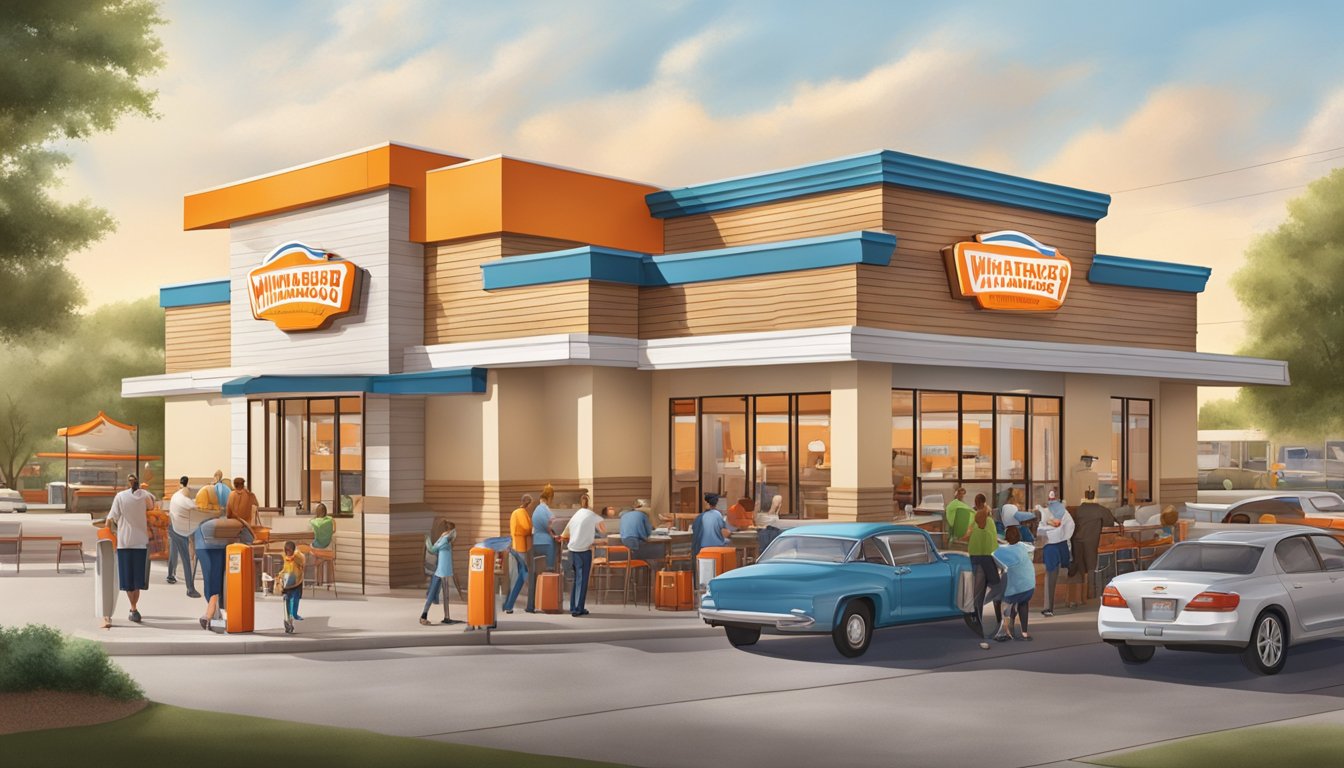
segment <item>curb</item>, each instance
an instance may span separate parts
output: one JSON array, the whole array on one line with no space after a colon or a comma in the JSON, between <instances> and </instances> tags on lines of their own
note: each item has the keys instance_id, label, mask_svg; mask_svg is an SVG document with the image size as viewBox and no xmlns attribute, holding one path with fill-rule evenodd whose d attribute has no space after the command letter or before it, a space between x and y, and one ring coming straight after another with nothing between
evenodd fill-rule
<instances>
[{"instance_id":1,"label":"curb","mask_svg":"<svg viewBox=\"0 0 1344 768\"><path fill-rule=\"evenodd\" d=\"M638 629L627 628L556 630L521 630L465 631L450 633L402 633L355 637L304 638L300 636L260 637L239 642L181 641L122 641L102 639L89 633L76 633L80 637L99 643L110 656L203 655L282 653L287 654L425 647L520 646L615 642L639 640L702 638L715 636L719 631L701 623L693 626Z\"/></svg>"}]
</instances>

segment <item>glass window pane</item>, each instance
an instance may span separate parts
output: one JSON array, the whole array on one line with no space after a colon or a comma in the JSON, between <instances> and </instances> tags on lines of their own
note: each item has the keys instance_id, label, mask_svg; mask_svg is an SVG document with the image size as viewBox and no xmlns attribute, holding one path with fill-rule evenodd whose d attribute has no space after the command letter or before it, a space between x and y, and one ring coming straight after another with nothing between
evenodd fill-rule
<instances>
[{"instance_id":1,"label":"glass window pane","mask_svg":"<svg viewBox=\"0 0 1344 768\"><path fill-rule=\"evenodd\" d=\"M790 452L789 396L784 396L755 397L755 499L759 509L769 512L776 496L780 499L776 515L791 517L794 509L791 498L791 480L793 464Z\"/></svg>"},{"instance_id":2,"label":"glass window pane","mask_svg":"<svg viewBox=\"0 0 1344 768\"><path fill-rule=\"evenodd\" d=\"M980 479L988 480L994 477L994 454L993 397L988 395L964 395L962 399L961 432L961 476L963 480Z\"/></svg>"},{"instance_id":3,"label":"glass window pane","mask_svg":"<svg viewBox=\"0 0 1344 768\"><path fill-rule=\"evenodd\" d=\"M248 402L248 422L249 436L247 478L254 493L257 497L259 506L264 507L268 505L268 496L265 479L267 475L266 458L266 403L260 399Z\"/></svg>"},{"instance_id":4,"label":"glass window pane","mask_svg":"<svg viewBox=\"0 0 1344 768\"><path fill-rule=\"evenodd\" d=\"M1031 436L1030 453L1031 457L1030 490L1028 501L1029 505L1046 504L1050 489L1060 493L1061 421L1060 402L1057 398L1031 397L1031 417L1030 426Z\"/></svg>"},{"instance_id":5,"label":"glass window pane","mask_svg":"<svg viewBox=\"0 0 1344 768\"><path fill-rule=\"evenodd\" d=\"M1127 433L1128 453L1126 463L1126 501L1131 496L1139 502L1151 501L1151 457L1149 452L1150 440L1150 417L1151 403L1146 400L1128 400L1127 405L1128 416L1127 425Z\"/></svg>"},{"instance_id":6,"label":"glass window pane","mask_svg":"<svg viewBox=\"0 0 1344 768\"><path fill-rule=\"evenodd\" d=\"M363 440L363 426L362 399L357 397L339 399L339 486L338 509L333 512L343 517L352 515L358 499L364 495Z\"/></svg>"},{"instance_id":7,"label":"glass window pane","mask_svg":"<svg viewBox=\"0 0 1344 768\"><path fill-rule=\"evenodd\" d=\"M892 394L892 479L894 490L894 501L897 508L903 510L905 506L918 504L918 500L914 496L915 459L914 454L914 393L907 390L894 390Z\"/></svg>"},{"instance_id":8,"label":"glass window pane","mask_svg":"<svg viewBox=\"0 0 1344 768\"><path fill-rule=\"evenodd\" d=\"M1093 468L1098 474L1097 501L1110 506L1118 505L1120 498L1121 473L1123 469L1123 443L1124 433L1123 400L1119 398L1111 398L1111 447L1109 460L1105 462L1097 462ZM1083 446L1084 449L1090 450L1089 446Z\"/></svg>"},{"instance_id":9,"label":"glass window pane","mask_svg":"<svg viewBox=\"0 0 1344 768\"><path fill-rule=\"evenodd\" d=\"M1022 479L1026 470L1026 414L1027 398L1018 396L999 396L997 400L998 414L998 428L996 438L997 448L997 468L995 477L1002 479Z\"/></svg>"},{"instance_id":10,"label":"glass window pane","mask_svg":"<svg viewBox=\"0 0 1344 768\"><path fill-rule=\"evenodd\" d=\"M280 400L281 432L277 448L282 464L282 482L280 503L286 514L295 514L299 508L308 509L305 485L305 454L308 436L307 430L306 401L300 399Z\"/></svg>"},{"instance_id":11,"label":"glass window pane","mask_svg":"<svg viewBox=\"0 0 1344 768\"><path fill-rule=\"evenodd\" d=\"M313 512L316 504L323 503L329 514L338 511L335 470L337 454L335 426L336 403L334 399L315 399L310 402L309 429L309 461L306 474L308 503L304 506L309 513Z\"/></svg>"},{"instance_id":12,"label":"glass window pane","mask_svg":"<svg viewBox=\"0 0 1344 768\"><path fill-rule=\"evenodd\" d=\"M680 513L694 513L699 511L698 475L696 457L696 401L692 399L672 400L671 409L670 495L673 511Z\"/></svg>"},{"instance_id":13,"label":"glass window pane","mask_svg":"<svg viewBox=\"0 0 1344 768\"><path fill-rule=\"evenodd\" d=\"M920 399L920 423L919 446L920 455L919 476L921 480L930 481L957 479L956 454L958 419L956 394L923 392L918 394Z\"/></svg>"},{"instance_id":14,"label":"glass window pane","mask_svg":"<svg viewBox=\"0 0 1344 768\"><path fill-rule=\"evenodd\" d=\"M830 432L831 397L828 393L803 395L796 397L797 407L796 426L797 432L799 507L803 517L810 519L828 517L827 496L831 474L831 454L832 444Z\"/></svg>"},{"instance_id":15,"label":"glass window pane","mask_svg":"<svg viewBox=\"0 0 1344 768\"><path fill-rule=\"evenodd\" d=\"M716 397L702 399L701 441L700 446L702 491L718 493L723 498L733 500L747 493L747 430L746 397Z\"/></svg>"}]
</instances>

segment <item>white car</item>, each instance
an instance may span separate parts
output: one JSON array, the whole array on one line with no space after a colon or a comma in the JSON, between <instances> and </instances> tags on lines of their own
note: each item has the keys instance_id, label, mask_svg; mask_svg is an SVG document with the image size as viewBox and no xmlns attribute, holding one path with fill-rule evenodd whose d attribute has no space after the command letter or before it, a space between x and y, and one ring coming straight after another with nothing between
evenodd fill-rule
<instances>
[{"instance_id":1,"label":"white car","mask_svg":"<svg viewBox=\"0 0 1344 768\"><path fill-rule=\"evenodd\" d=\"M27 513L27 505L22 496L18 491L7 488L0 488L0 513L15 512L22 513Z\"/></svg>"},{"instance_id":2,"label":"white car","mask_svg":"<svg viewBox=\"0 0 1344 768\"><path fill-rule=\"evenodd\" d=\"M1138 664L1151 660L1158 645L1170 649L1239 652L1249 669L1262 674L1277 674L1284 666L1289 646L1330 637L1344 636L1344 545L1328 534L1297 526L1261 525L1242 531L1220 531L1197 540L1178 543L1153 563L1151 569L1120 575L1105 588L1098 616L1098 631L1102 640L1117 647L1123 663Z\"/></svg>"}]
</instances>

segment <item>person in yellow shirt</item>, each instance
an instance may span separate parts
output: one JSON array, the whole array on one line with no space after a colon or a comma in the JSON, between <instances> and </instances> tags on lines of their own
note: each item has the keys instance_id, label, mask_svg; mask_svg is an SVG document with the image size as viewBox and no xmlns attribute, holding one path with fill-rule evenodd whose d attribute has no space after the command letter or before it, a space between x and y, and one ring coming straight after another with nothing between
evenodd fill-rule
<instances>
[{"instance_id":1,"label":"person in yellow shirt","mask_svg":"<svg viewBox=\"0 0 1344 768\"><path fill-rule=\"evenodd\" d=\"M512 542L510 552L516 564L517 576L504 603L505 613L511 615L523 585L529 578L529 564L533 533L531 512L534 501L529 494L521 497L520 507L512 512L509 525ZM535 613L534 589L529 589L529 595L526 609L528 613Z\"/></svg>"},{"instance_id":2,"label":"person in yellow shirt","mask_svg":"<svg viewBox=\"0 0 1344 768\"><path fill-rule=\"evenodd\" d=\"M216 488L213 484L206 484L201 487L196 496L195 503L199 510L206 511L212 511L217 516L220 512L220 508Z\"/></svg>"},{"instance_id":3,"label":"person in yellow shirt","mask_svg":"<svg viewBox=\"0 0 1344 768\"><path fill-rule=\"evenodd\" d=\"M302 620L297 611L302 594L305 560L293 541L286 541L284 547L283 567L277 577L282 589L285 609L284 624L285 632L292 634L294 630L294 621Z\"/></svg>"}]
</instances>

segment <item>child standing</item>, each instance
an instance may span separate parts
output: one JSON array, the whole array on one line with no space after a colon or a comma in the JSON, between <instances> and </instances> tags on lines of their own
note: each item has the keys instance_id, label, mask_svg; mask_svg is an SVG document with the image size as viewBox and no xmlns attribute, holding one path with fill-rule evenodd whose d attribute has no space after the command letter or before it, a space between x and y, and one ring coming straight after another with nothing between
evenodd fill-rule
<instances>
[{"instance_id":1,"label":"child standing","mask_svg":"<svg viewBox=\"0 0 1344 768\"><path fill-rule=\"evenodd\" d=\"M441 624L459 623L449 617L449 605L450 585L453 579L452 544L456 537L455 524L443 518L439 518L434 521L430 535L426 537L425 543L427 554L436 559L435 567L430 577L425 604L420 619L420 625L430 625L428 614L430 606L442 598L444 617Z\"/></svg>"},{"instance_id":2,"label":"child standing","mask_svg":"<svg viewBox=\"0 0 1344 768\"><path fill-rule=\"evenodd\" d=\"M297 552L295 542L286 540L284 547L284 564L278 578L281 585L285 608L284 627L286 633L292 634L294 630L294 620L301 620L297 612L302 593L305 562L303 555Z\"/></svg>"}]
</instances>

